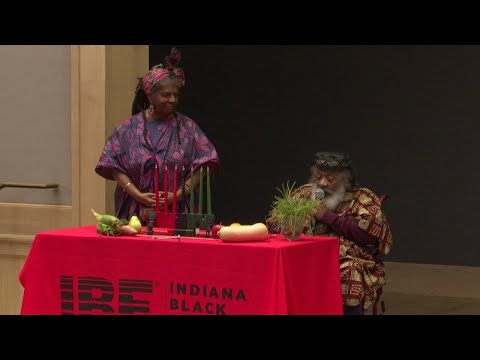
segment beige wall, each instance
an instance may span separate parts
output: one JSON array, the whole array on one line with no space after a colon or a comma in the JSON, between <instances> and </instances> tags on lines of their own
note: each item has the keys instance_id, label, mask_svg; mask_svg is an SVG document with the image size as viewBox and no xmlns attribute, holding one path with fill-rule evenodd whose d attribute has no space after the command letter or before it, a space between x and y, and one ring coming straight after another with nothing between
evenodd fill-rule
<instances>
[{"instance_id":1,"label":"beige wall","mask_svg":"<svg viewBox=\"0 0 480 360\"><path fill-rule=\"evenodd\" d=\"M0 107L2 111L0 138L0 182L43 183L59 183L59 189L3 188L0 192L0 314L17 314L20 310L21 299L23 291L18 279L19 272L30 249L35 232L57 228L71 226L72 181L71 174L71 121L70 94L71 88L70 45L52 46L23 46L0 46L0 58L2 62L0 69Z\"/></svg>"},{"instance_id":2,"label":"beige wall","mask_svg":"<svg viewBox=\"0 0 480 360\"><path fill-rule=\"evenodd\" d=\"M0 49L0 57L2 65L0 69L0 106L1 110L0 153L0 182L59 183L59 189L39 189L3 188L0 192L0 202L71 205L70 100L70 46L65 45L43 46L10 46L2 45Z\"/></svg>"},{"instance_id":3,"label":"beige wall","mask_svg":"<svg viewBox=\"0 0 480 360\"><path fill-rule=\"evenodd\" d=\"M103 212L113 211L113 186L94 172L94 168L106 139L114 128L129 115L137 77L143 75L148 69L148 46L0 46L0 58L2 62L0 74L0 105L2 112L0 139L0 182L60 183L60 189L0 189L0 314L19 314L23 291L18 279L19 272L22 267L36 233L47 230L95 223L90 208Z\"/></svg>"}]
</instances>

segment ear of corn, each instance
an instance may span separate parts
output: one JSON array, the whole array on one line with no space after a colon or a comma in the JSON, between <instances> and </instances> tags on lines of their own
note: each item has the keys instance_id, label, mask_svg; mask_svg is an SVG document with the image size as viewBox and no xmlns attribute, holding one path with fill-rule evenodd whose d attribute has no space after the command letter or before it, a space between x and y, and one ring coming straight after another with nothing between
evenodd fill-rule
<instances>
[{"instance_id":1,"label":"ear of corn","mask_svg":"<svg viewBox=\"0 0 480 360\"><path fill-rule=\"evenodd\" d=\"M96 228L97 233L109 236L119 236L123 234L121 227L124 223L114 216L105 214L105 215L98 214L92 209L94 215L98 222Z\"/></svg>"},{"instance_id":2,"label":"ear of corn","mask_svg":"<svg viewBox=\"0 0 480 360\"><path fill-rule=\"evenodd\" d=\"M120 222L120 220L114 216L106 214L102 215L101 215L97 213L92 209L91 209L94 215L99 222L99 223L104 224L111 226L115 225L116 223Z\"/></svg>"}]
</instances>

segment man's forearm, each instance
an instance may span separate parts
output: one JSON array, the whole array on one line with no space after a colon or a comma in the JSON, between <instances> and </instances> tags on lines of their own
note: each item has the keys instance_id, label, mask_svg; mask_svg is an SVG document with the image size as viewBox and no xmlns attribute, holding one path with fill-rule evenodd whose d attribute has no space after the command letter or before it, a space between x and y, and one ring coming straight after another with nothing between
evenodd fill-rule
<instances>
[{"instance_id":1,"label":"man's forearm","mask_svg":"<svg viewBox=\"0 0 480 360\"><path fill-rule=\"evenodd\" d=\"M333 231L349 240L353 241L360 245L364 246L371 245L378 246L378 238L359 228L356 220L343 217L339 216L328 209L319 221L324 224L329 226Z\"/></svg>"}]
</instances>

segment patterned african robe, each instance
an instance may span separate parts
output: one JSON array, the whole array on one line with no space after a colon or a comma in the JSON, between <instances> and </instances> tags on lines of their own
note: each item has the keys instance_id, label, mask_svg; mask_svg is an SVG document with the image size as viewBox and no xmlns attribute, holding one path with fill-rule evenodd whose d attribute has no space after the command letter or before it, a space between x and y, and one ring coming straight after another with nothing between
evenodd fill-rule
<instances>
[{"instance_id":1,"label":"patterned african robe","mask_svg":"<svg viewBox=\"0 0 480 360\"><path fill-rule=\"evenodd\" d=\"M146 121L141 113L133 116L115 129L105 145L95 170L100 176L113 181L112 170L115 169L128 175L140 192L155 192L154 171L155 161L159 167L159 190L163 192L164 176L164 167L168 167L168 191L173 192L173 186L174 168L177 164L178 174L178 186L180 186L180 175L183 165L188 173L186 178L190 178L190 171L193 166L194 171L202 165L208 162L214 168L218 167L219 160L216 150L198 125L190 118L176 111L176 115L164 121L158 122L155 131L157 140L152 142L147 130ZM131 197L117 184L114 195L115 205L115 215L122 219L128 219L134 214L140 216L145 208L144 204L139 204Z\"/></svg>"},{"instance_id":2,"label":"patterned african robe","mask_svg":"<svg viewBox=\"0 0 480 360\"><path fill-rule=\"evenodd\" d=\"M316 235L338 237L340 244L340 268L343 305L356 306L363 303L363 308L368 309L375 301L378 289L385 285L386 281L384 265L382 257L390 252L393 244L393 239L387 219L381 208L380 200L372 191L366 188L354 188L346 192L344 199L338 206L334 213L340 216L352 219L358 222L359 228L378 238L378 247L374 249L367 249L348 239L337 234L327 226L318 222L314 230L307 225L303 232ZM312 194L312 184L305 184L296 189L291 196L311 198Z\"/></svg>"}]
</instances>

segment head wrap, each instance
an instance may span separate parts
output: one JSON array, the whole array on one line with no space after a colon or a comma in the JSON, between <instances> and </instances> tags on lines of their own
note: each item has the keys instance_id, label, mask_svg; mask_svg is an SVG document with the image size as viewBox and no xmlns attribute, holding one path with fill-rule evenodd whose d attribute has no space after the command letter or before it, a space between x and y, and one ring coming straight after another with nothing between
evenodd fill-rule
<instances>
[{"instance_id":1,"label":"head wrap","mask_svg":"<svg viewBox=\"0 0 480 360\"><path fill-rule=\"evenodd\" d=\"M314 165L319 171L331 171L329 172L340 171L347 169L352 170L351 164L351 160L349 154L345 153L333 152L323 151L325 152L319 152L315 154L315 158Z\"/></svg>"},{"instance_id":2,"label":"head wrap","mask_svg":"<svg viewBox=\"0 0 480 360\"><path fill-rule=\"evenodd\" d=\"M148 94L156 90L155 88L156 84L162 80L165 76L173 75L177 77L180 82L180 85L183 87L185 83L185 76L183 71L178 65L181 59L181 51L176 48L172 48L171 53L165 57L165 65L159 64L153 67L143 78L142 83L142 87L144 91Z\"/></svg>"}]
</instances>

